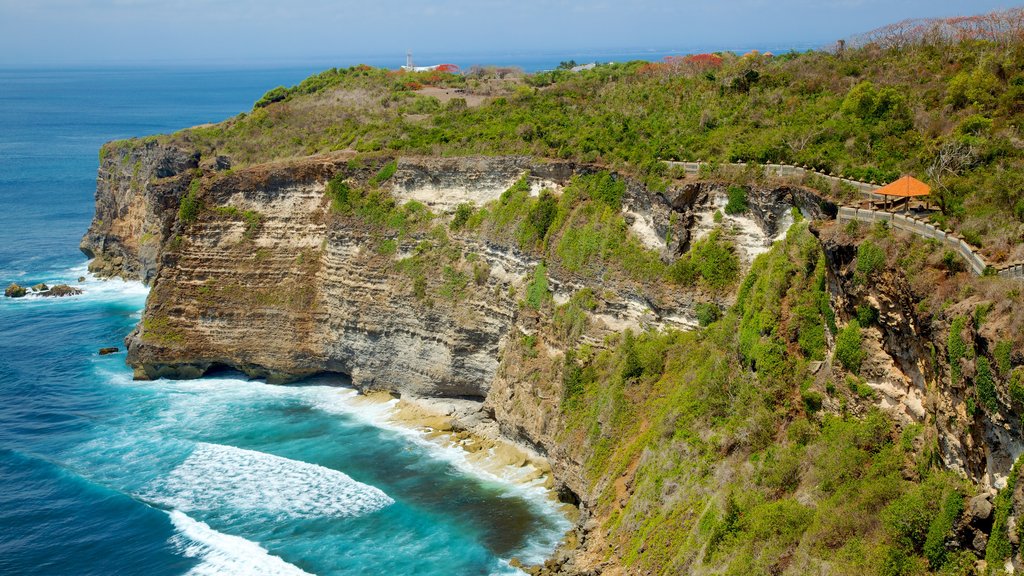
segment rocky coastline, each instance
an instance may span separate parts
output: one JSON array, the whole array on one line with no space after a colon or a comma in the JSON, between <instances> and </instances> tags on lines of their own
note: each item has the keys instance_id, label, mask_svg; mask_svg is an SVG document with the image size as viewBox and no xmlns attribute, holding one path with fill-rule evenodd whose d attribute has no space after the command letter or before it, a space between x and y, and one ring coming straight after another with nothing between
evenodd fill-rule
<instances>
[{"instance_id":1,"label":"rocky coastline","mask_svg":"<svg viewBox=\"0 0 1024 576\"><path fill-rule=\"evenodd\" d=\"M327 182L341 173L352 182L367 182L391 160L396 167L387 188L397 201L420 203L444 221L464 203L482 204L499 198L524 174L533 194L563 188L575 174L596 172L598 167L520 157L425 158L413 157L359 159L346 152L230 169L230 161L202 162L198 152L150 143L105 148L96 194L96 216L81 245L95 274L138 279L153 287L141 322L127 339L127 360L139 379L196 377L227 368L280 384L319 374L343 374L362 393L399 397L394 419L403 425L431 428L440 440L475 453L487 450L502 465L531 469L527 481L542 480L559 500L579 509L576 526L547 565L524 568L531 574L619 574L623 570L598 527L596 483L584 473L585 447L567 437L561 374L538 372L530 357L557 358L568 352L548 337L530 351L523 348L553 329L549 321L521 303L539 261L514 244L452 229L441 241L424 231L391 238L353 218L332 214ZM917 316L904 279L894 273L867 290L850 269L856 245L826 224L822 233L832 304L841 318L852 318L867 301L882 314L868 337L868 371L874 402L911 425L939 413L941 457L954 469L988 486L1000 487L1021 449L1019 422L1009 419L964 429L953 418L963 400L961 391L928 388L945 367L930 360L929 347L941 346L949 327L948 320L930 326ZM602 350L611 336L630 329L694 327L697 303L731 306L736 297L610 279L591 286L568 270L550 269L548 281L554 302L566 302L585 287L596 295L579 337L587 345ZM624 175L627 184L622 209L633 232L669 260L688 250L723 202L725 184L712 181L691 182L656 193ZM752 236L742 258L744 267L792 222L791 211L827 221L836 206L803 187L760 184L749 187L750 214L733 228ZM446 279L441 265L414 279L397 263L415 257L431 241L458 253L449 269L479 271L457 298L445 297ZM202 199L204 209L189 222L179 208L189 195ZM971 333L981 350L995 349L996 334Z\"/></svg>"}]
</instances>

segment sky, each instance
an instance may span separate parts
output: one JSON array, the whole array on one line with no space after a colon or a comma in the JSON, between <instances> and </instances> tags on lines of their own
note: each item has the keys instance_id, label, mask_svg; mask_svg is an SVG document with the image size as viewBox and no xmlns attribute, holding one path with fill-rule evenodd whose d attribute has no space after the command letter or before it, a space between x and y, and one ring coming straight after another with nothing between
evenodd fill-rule
<instances>
[{"instance_id":1,"label":"sky","mask_svg":"<svg viewBox=\"0 0 1024 576\"><path fill-rule=\"evenodd\" d=\"M391 55L401 64L407 49L426 56L458 55L481 64L529 53L572 54L603 51L633 51L690 52L734 48L811 48L910 17L969 15L1020 5L1022 1L980 0L637 0L633 1L525 0L376 0L359 2L332 0L0 0L0 67L99 65L135 65L202 64L261 65L343 60L355 64L359 57Z\"/></svg>"}]
</instances>

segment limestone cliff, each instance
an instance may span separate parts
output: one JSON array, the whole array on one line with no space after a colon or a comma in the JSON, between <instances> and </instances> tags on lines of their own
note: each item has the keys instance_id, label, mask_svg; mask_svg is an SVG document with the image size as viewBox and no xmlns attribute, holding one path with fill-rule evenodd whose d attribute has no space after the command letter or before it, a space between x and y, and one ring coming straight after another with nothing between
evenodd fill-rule
<instances>
[{"instance_id":1,"label":"limestone cliff","mask_svg":"<svg viewBox=\"0 0 1024 576\"><path fill-rule=\"evenodd\" d=\"M155 141L146 141L130 146L107 144L101 150L96 196L96 211L91 226L79 245L86 256L94 259L89 270L105 276L115 275L150 283L156 275L157 258L174 222L180 198L191 177L191 171L199 166L199 153L181 148L158 145Z\"/></svg>"},{"instance_id":2,"label":"limestone cliff","mask_svg":"<svg viewBox=\"0 0 1024 576\"><path fill-rule=\"evenodd\" d=\"M358 387L427 395L485 397L496 373L501 351L518 312L520 291L539 262L512 245L457 232L450 239L457 266L481 270L460 297L425 299L423 292L445 291L443 268L425 271L425 286L417 287L398 264L432 238L424 231L401 237L384 235L358 219L333 215L325 191L327 180L338 173L360 182L371 178L382 162L365 167L352 166L350 155L325 156L258 166L230 172L199 169L196 156L145 146L106 160L100 177L96 218L83 243L83 250L97 256L94 269L152 281L152 292L143 321L129 339L129 359L139 378L194 377L219 368L234 368L275 381L287 381L317 373L334 372L349 375ZM541 188L558 189L574 175L594 168L513 158L449 160L401 158L390 186L398 201L417 200L440 212L467 201L480 204L496 198L526 172L536 194ZM600 313L612 331L643 322L686 321L694 296L621 284L620 291L604 294ZM664 237L673 225L667 200L630 183L625 201L626 210L655 237ZM193 189L204 206L195 222L183 222L176 210L187 189ZM579 287L577 277L552 271L552 288L567 295ZM139 176L134 179L127 167L138 165Z\"/></svg>"},{"instance_id":3,"label":"limestone cliff","mask_svg":"<svg viewBox=\"0 0 1024 576\"><path fill-rule=\"evenodd\" d=\"M857 273L858 239L831 226L823 234L834 306L841 318L854 319L860 311L877 311L877 319L865 327L867 356L861 373L877 395L877 402L905 422L934 425L934 442L944 465L988 486L1002 488L1015 461L1024 451L1021 426L1022 400L1011 395L1012 367L1020 363L1017 341L1024 310L1015 298L1005 298L1005 291L1015 289L1014 282L998 278L972 278L966 273L948 275L929 269L913 277L905 270L914 268L898 262L870 276ZM893 231L887 240L905 247L916 241L908 235ZM927 300L938 296L945 299L939 311L930 310ZM963 358L956 358L956 343L963 347Z\"/></svg>"},{"instance_id":4,"label":"limestone cliff","mask_svg":"<svg viewBox=\"0 0 1024 576\"><path fill-rule=\"evenodd\" d=\"M736 302L736 291L633 278L599 267L584 273L556 260L546 263L508 229L470 230L454 225L462 206L493 206L522 179L531 198L562 194L575 176L602 172L595 166L520 157L422 158L334 154L286 160L230 170L227 159L205 160L187 149L144 142L105 146L97 189L97 213L81 245L97 273L141 279L153 286L142 321L128 339L128 360L139 378L189 378L227 367L279 383L321 373L347 374L357 388L413 395L477 398L506 435L548 456L565 499L582 506L582 529L573 537L578 550L553 567L571 573L610 569L620 560L593 516L600 493L614 493L621 508L630 500L639 458L625 470L598 479L585 475L591 445L571 433L564 406L564 359L578 346L606 350L626 328L695 327L698 305L721 310ZM906 424L936 423L931 437L941 462L983 485L1000 486L1023 448L1017 405L1005 385L996 389L998 408L971 406L968 383L977 379L977 357L995 366L1021 363L1016 355L1002 362L995 352L1022 312L996 307L991 315L1012 320L957 328L976 354L960 359L961 378L949 381L950 363L944 354L955 319L976 316L978 307L994 301L977 294L953 299L940 315L922 313L920 296L899 273L886 272L866 282L856 274L857 241L833 230L823 237L831 302L841 321L854 318L868 305L878 317L866 332L863 378L874 393L852 408L826 397L825 409L838 414L879 405ZM744 269L793 223L795 206L806 217L829 220L837 207L804 188L760 184L747 187L749 212L723 216L727 186L715 181L688 181L657 192L624 175L612 176L623 185L621 216L629 237L670 265L717 229L729 237ZM330 191L332 182L369 190L374 203L359 213L336 209L345 200ZM527 303L539 273L552 300L543 313ZM822 388L832 375L831 355L816 378Z\"/></svg>"}]
</instances>

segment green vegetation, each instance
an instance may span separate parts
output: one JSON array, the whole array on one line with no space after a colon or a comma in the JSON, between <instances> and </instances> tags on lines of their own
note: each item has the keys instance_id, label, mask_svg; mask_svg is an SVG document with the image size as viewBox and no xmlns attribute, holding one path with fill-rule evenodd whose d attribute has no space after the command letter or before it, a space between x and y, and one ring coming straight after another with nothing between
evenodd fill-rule
<instances>
[{"instance_id":1,"label":"green vegetation","mask_svg":"<svg viewBox=\"0 0 1024 576\"><path fill-rule=\"evenodd\" d=\"M250 239L254 237L262 225L263 219L263 215L257 211L251 210L240 210L236 207L232 206L221 206L214 208L214 212L219 215L230 218L243 220L245 224L244 238Z\"/></svg>"},{"instance_id":2,"label":"green vegetation","mask_svg":"<svg viewBox=\"0 0 1024 576\"><path fill-rule=\"evenodd\" d=\"M860 274L865 278L871 278L885 267L886 261L886 256L885 251L876 244L870 240L864 240L858 247L856 270Z\"/></svg>"},{"instance_id":3,"label":"green vegetation","mask_svg":"<svg viewBox=\"0 0 1024 576\"><path fill-rule=\"evenodd\" d=\"M850 321L848 325L840 331L836 339L835 357L844 368L855 374L859 373L860 368L865 356L862 346L862 339L861 328L858 321L855 319Z\"/></svg>"},{"instance_id":4,"label":"green vegetation","mask_svg":"<svg viewBox=\"0 0 1024 576\"><path fill-rule=\"evenodd\" d=\"M1003 563L1010 557L1012 550L1009 532L1009 517L1013 508L1014 490L1020 474L1018 462L1013 468L1008 478L1006 487L999 492L994 501L994 520L985 553L985 560L993 567L1002 567Z\"/></svg>"},{"instance_id":5,"label":"green vegetation","mask_svg":"<svg viewBox=\"0 0 1024 576\"><path fill-rule=\"evenodd\" d=\"M370 186L379 186L389 180L394 174L397 168L397 162L393 160L384 165L370 180Z\"/></svg>"},{"instance_id":6,"label":"green vegetation","mask_svg":"<svg viewBox=\"0 0 1024 576\"><path fill-rule=\"evenodd\" d=\"M934 560L935 567L950 563L941 544L959 513L965 488L958 476L932 469L927 451L917 451L909 433L899 436L887 416L873 409L860 419L820 413L822 393L804 387L807 357L791 353L802 320L787 313L797 301L819 313L815 326L824 331L828 322L817 306L817 269L822 256L816 240L802 223L793 227L784 241L757 259L734 307L704 329L696 332L624 332L604 351L573 347L557 362L562 373L563 409L570 422L565 441L585 443L585 475L598 491L598 514L606 514L609 543L620 550L630 572L660 574L699 573L771 573L784 562L795 573L817 573L826 562L869 574L906 566L917 572ZM624 474L633 485L630 499L622 500L613 480ZM911 469L921 480L907 480Z\"/></svg>"},{"instance_id":7,"label":"green vegetation","mask_svg":"<svg viewBox=\"0 0 1024 576\"><path fill-rule=\"evenodd\" d=\"M326 192L331 201L332 211L343 216L356 218L368 225L383 231L394 233L402 237L416 230L426 230L435 217L425 205L417 201L408 201L400 206L387 191L372 186L366 189L353 186L343 174L339 173L328 181ZM380 171L387 172L387 165Z\"/></svg>"},{"instance_id":8,"label":"green vegetation","mask_svg":"<svg viewBox=\"0 0 1024 576\"><path fill-rule=\"evenodd\" d=\"M178 345L184 342L184 334L173 325L168 317L164 315L158 316L147 315L142 322L143 331L142 334L144 340L165 346L173 346Z\"/></svg>"},{"instance_id":9,"label":"green vegetation","mask_svg":"<svg viewBox=\"0 0 1024 576\"><path fill-rule=\"evenodd\" d=\"M998 402L998 398L996 392L994 376L988 358L979 355L976 362L976 372L974 380L976 391L981 402L990 412L997 412L999 407Z\"/></svg>"},{"instance_id":10,"label":"green vegetation","mask_svg":"<svg viewBox=\"0 0 1024 576\"><path fill-rule=\"evenodd\" d=\"M949 334L947 340L947 357L949 362L951 373L951 379L954 384L960 381L962 374L961 362L965 359L972 358L974 354L973 346L969 346L965 340L963 334L966 324L966 319L963 317L957 317L951 322Z\"/></svg>"},{"instance_id":11,"label":"green vegetation","mask_svg":"<svg viewBox=\"0 0 1024 576\"><path fill-rule=\"evenodd\" d=\"M740 263L733 244L727 240L721 228L716 228L705 238L694 243L690 250L678 259L668 270L669 278L679 284L689 286L699 285L711 291L720 293L732 288L738 280Z\"/></svg>"},{"instance_id":12,"label":"green vegetation","mask_svg":"<svg viewBox=\"0 0 1024 576\"><path fill-rule=\"evenodd\" d=\"M199 177L194 177L191 182L187 193L181 198L178 211L178 219L185 224L190 224L195 222L203 208L203 202L199 195L201 183Z\"/></svg>"},{"instance_id":13,"label":"green vegetation","mask_svg":"<svg viewBox=\"0 0 1024 576\"><path fill-rule=\"evenodd\" d=\"M1014 144L1024 111L1019 105L1024 91L1024 43L1017 39L952 41L935 36L886 50L873 46L845 50L841 57L823 50L772 57L720 54L721 60L706 65L636 62L603 65L577 73L558 70L527 77L525 82L496 70L479 75L459 75L440 72L399 74L365 66L326 70L291 88L277 87L263 95L251 112L213 126L198 127L170 137L196 146L204 153L227 153L240 165L283 157L345 149L436 154L527 154L598 162L643 176L652 184L665 173L658 159L770 162L804 165L855 178L885 182L910 172L931 183L948 224L996 255L1024 217L1024 202L1015 193L1024 181L1024 151ZM440 105L436 100L415 91L424 86L457 87L492 97L482 106ZM639 102L644 114L634 113Z\"/></svg>"},{"instance_id":14,"label":"green vegetation","mask_svg":"<svg viewBox=\"0 0 1024 576\"><path fill-rule=\"evenodd\" d=\"M724 213L732 215L745 213L748 209L747 191L743 188L738 186L730 186L727 191L727 203L724 209Z\"/></svg>"},{"instance_id":15,"label":"green vegetation","mask_svg":"<svg viewBox=\"0 0 1024 576\"><path fill-rule=\"evenodd\" d=\"M705 327L718 320L721 316L721 311L719 307L712 303L707 303L701 302L696 304L695 309L695 313L700 326Z\"/></svg>"},{"instance_id":16,"label":"green vegetation","mask_svg":"<svg viewBox=\"0 0 1024 576\"><path fill-rule=\"evenodd\" d=\"M526 304L535 310L541 308L546 302L550 300L550 292L548 288L547 271L543 263L540 263L535 270L533 279L528 285L526 291Z\"/></svg>"}]
</instances>

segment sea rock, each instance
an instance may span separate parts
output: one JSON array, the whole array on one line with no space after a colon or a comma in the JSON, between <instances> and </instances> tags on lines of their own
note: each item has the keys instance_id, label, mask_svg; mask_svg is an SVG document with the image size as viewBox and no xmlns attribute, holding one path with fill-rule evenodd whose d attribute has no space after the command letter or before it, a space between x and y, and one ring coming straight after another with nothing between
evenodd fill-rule
<instances>
[{"instance_id":1,"label":"sea rock","mask_svg":"<svg viewBox=\"0 0 1024 576\"><path fill-rule=\"evenodd\" d=\"M79 295L84 292L80 289L72 287L65 284L61 284L53 287L46 291L40 293L41 296L50 297L61 297Z\"/></svg>"},{"instance_id":2,"label":"sea rock","mask_svg":"<svg viewBox=\"0 0 1024 576\"><path fill-rule=\"evenodd\" d=\"M33 285L30 289L34 292L39 292L48 290L50 288L44 283L38 283L40 284Z\"/></svg>"},{"instance_id":3,"label":"sea rock","mask_svg":"<svg viewBox=\"0 0 1024 576\"><path fill-rule=\"evenodd\" d=\"M77 278L79 283L84 283L86 280L87 279L83 276L81 276Z\"/></svg>"},{"instance_id":4,"label":"sea rock","mask_svg":"<svg viewBox=\"0 0 1024 576\"><path fill-rule=\"evenodd\" d=\"M104 347L100 348L98 352L100 356L116 353L119 351L119 347Z\"/></svg>"},{"instance_id":5,"label":"sea rock","mask_svg":"<svg viewBox=\"0 0 1024 576\"><path fill-rule=\"evenodd\" d=\"M11 283L5 290L5 297L16 298L24 297L28 291L24 288L15 283Z\"/></svg>"}]
</instances>

